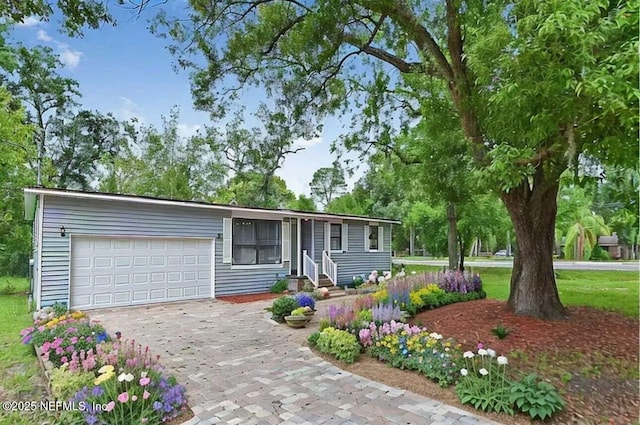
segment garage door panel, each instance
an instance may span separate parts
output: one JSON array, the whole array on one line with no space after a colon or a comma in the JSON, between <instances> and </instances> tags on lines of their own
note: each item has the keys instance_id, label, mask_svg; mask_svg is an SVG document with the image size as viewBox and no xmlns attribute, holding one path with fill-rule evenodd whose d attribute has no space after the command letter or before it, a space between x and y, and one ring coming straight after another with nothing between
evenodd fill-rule
<instances>
[{"instance_id":1,"label":"garage door panel","mask_svg":"<svg viewBox=\"0 0 640 425\"><path fill-rule=\"evenodd\" d=\"M73 237L71 261L71 307L84 309L117 306L210 297L211 293L211 240L185 239L168 238L164 239L136 239L97 237Z\"/></svg>"},{"instance_id":2,"label":"garage door panel","mask_svg":"<svg viewBox=\"0 0 640 425\"><path fill-rule=\"evenodd\" d=\"M112 284L112 275L96 275L94 278L94 285L95 287L106 286L111 286Z\"/></svg>"},{"instance_id":3,"label":"garage door panel","mask_svg":"<svg viewBox=\"0 0 640 425\"><path fill-rule=\"evenodd\" d=\"M131 299L131 295L129 291L125 291L127 292L115 292L114 295L114 303L117 304L121 304L128 305Z\"/></svg>"},{"instance_id":4,"label":"garage door panel","mask_svg":"<svg viewBox=\"0 0 640 425\"><path fill-rule=\"evenodd\" d=\"M99 307L112 305L112 294L110 293L102 293L98 294L94 294L93 299L93 305Z\"/></svg>"},{"instance_id":5,"label":"garage door panel","mask_svg":"<svg viewBox=\"0 0 640 425\"><path fill-rule=\"evenodd\" d=\"M157 289L151 289L149 292L149 298L152 300L162 300L166 298L166 292L164 288L160 289L156 288Z\"/></svg>"},{"instance_id":6,"label":"garage door panel","mask_svg":"<svg viewBox=\"0 0 640 425\"><path fill-rule=\"evenodd\" d=\"M137 273L133 275L133 283L136 284L144 284L149 283L150 279L150 278L149 274L145 273Z\"/></svg>"}]
</instances>

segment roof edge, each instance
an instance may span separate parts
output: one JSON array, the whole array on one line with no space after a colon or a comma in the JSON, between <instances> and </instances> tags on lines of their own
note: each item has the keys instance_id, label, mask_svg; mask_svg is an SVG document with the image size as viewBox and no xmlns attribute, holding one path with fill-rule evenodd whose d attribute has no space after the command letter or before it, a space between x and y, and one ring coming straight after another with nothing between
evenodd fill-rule
<instances>
[{"instance_id":1,"label":"roof edge","mask_svg":"<svg viewBox=\"0 0 640 425\"><path fill-rule=\"evenodd\" d=\"M210 203L198 201L187 201L136 195L120 194L100 192L88 192L65 189L56 189L37 187L28 187L24 189L25 196L30 194L37 195L55 196L82 199L91 199L111 201L118 201L170 206L180 206L192 208L200 208L217 210L236 211L241 211L298 217L303 218L324 218L349 219L361 221L375 221L393 224L401 224L401 221L386 218L370 217L342 214L337 214L280 209L275 209L252 207L247 207L231 205Z\"/></svg>"}]
</instances>

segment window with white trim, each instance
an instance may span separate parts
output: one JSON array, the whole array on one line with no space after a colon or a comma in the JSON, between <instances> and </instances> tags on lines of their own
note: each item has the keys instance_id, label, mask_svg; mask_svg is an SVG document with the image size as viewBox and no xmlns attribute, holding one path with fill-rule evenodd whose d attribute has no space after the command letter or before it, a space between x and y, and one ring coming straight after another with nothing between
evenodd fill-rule
<instances>
[{"instance_id":1,"label":"window with white trim","mask_svg":"<svg viewBox=\"0 0 640 425\"><path fill-rule=\"evenodd\" d=\"M369 250L377 250L379 249L378 245L379 235L379 228L378 226L370 225L369 228Z\"/></svg>"},{"instance_id":2,"label":"window with white trim","mask_svg":"<svg viewBox=\"0 0 640 425\"><path fill-rule=\"evenodd\" d=\"M340 251L343 249L342 240L342 224L336 223L330 223L330 251Z\"/></svg>"},{"instance_id":3,"label":"window with white trim","mask_svg":"<svg viewBox=\"0 0 640 425\"><path fill-rule=\"evenodd\" d=\"M273 220L260 220L254 219L234 218L232 229L232 250L233 264L240 265L273 264L280 264L282 261L282 237L281 232L282 222Z\"/></svg>"}]
</instances>

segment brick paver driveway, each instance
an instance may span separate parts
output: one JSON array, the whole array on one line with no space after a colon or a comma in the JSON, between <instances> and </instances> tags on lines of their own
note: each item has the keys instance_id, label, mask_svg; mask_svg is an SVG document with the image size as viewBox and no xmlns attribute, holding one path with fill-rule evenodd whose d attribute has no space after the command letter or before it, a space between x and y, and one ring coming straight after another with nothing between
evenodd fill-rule
<instances>
[{"instance_id":1,"label":"brick paver driveway","mask_svg":"<svg viewBox=\"0 0 640 425\"><path fill-rule=\"evenodd\" d=\"M293 329L274 323L263 309L270 305L270 301L236 304L212 300L95 311L91 317L101 321L111 333L121 331L124 339L134 339L161 356L161 362L186 386L190 404L196 416L187 424L421 424L496 424L490 421L431 399L397 388L393 388L341 370L313 354L303 343L307 335L317 327L317 318L305 329ZM320 311L327 306L324 302L317 307Z\"/></svg>"}]
</instances>

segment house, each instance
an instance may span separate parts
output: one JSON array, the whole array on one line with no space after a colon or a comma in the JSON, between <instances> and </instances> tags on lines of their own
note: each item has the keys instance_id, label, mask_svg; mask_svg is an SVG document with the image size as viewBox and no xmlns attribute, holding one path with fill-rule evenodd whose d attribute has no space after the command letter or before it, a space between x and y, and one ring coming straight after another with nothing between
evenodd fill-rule
<instances>
[{"instance_id":1,"label":"house","mask_svg":"<svg viewBox=\"0 0 640 425\"><path fill-rule=\"evenodd\" d=\"M392 225L399 221L333 214L254 208L126 195L28 187L25 191L25 217L33 221L33 271L32 294L38 308L62 301L75 310L210 298L217 296L266 292L279 277L290 275L305 275L316 286L323 277L336 286L351 283L353 275L367 273L373 270L390 270Z\"/></svg>"}]
</instances>

